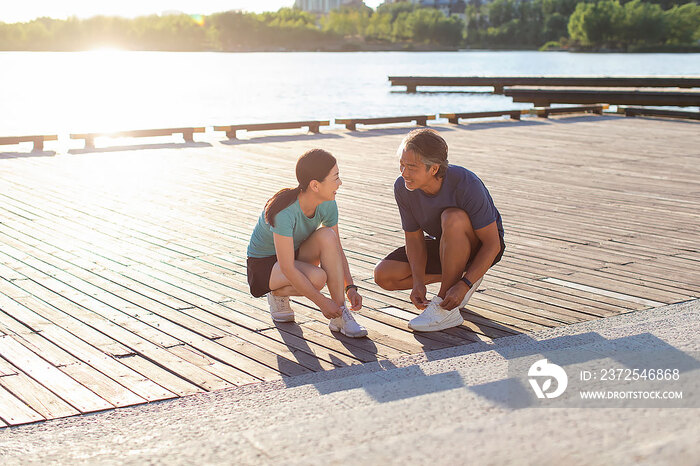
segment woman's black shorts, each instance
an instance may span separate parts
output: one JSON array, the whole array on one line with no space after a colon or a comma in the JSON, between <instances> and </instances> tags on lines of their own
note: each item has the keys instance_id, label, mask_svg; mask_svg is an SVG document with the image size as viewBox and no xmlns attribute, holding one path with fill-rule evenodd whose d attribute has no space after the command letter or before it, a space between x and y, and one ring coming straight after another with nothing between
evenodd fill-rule
<instances>
[{"instance_id":1,"label":"woman's black shorts","mask_svg":"<svg viewBox=\"0 0 700 466\"><path fill-rule=\"evenodd\" d=\"M427 260L425 274L438 275L442 273L439 249L440 241L437 239L429 237L425 237L425 241L427 248ZM386 256L383 260L392 260L409 263L404 245L396 249ZM501 250L493 262L492 266L499 262L501 259L505 250L505 243L502 237L500 238L501 246ZM466 270L470 264L468 262L467 264Z\"/></svg>"},{"instance_id":2,"label":"woman's black shorts","mask_svg":"<svg viewBox=\"0 0 700 466\"><path fill-rule=\"evenodd\" d=\"M261 297L270 292L269 283L272 270L277 260L277 255L260 258L248 257L247 260L247 278L251 294L255 297ZM299 250L295 250L295 260L298 256Z\"/></svg>"}]
</instances>

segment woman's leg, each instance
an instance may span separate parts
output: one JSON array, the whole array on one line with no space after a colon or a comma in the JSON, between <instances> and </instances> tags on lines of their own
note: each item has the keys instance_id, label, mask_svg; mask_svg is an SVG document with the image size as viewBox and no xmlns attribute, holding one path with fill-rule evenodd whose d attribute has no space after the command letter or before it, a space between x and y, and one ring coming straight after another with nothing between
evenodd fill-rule
<instances>
[{"instance_id":1,"label":"woman's leg","mask_svg":"<svg viewBox=\"0 0 700 466\"><path fill-rule=\"evenodd\" d=\"M331 298L339 305L343 305L345 301L343 264L340 247L340 243L334 230L327 227L323 227L316 230L307 240L303 242L299 249L298 260L305 262L319 265L326 275L326 282Z\"/></svg>"},{"instance_id":2,"label":"woman's leg","mask_svg":"<svg viewBox=\"0 0 700 466\"><path fill-rule=\"evenodd\" d=\"M299 296L301 295L290 283L279 267L279 263L274 264L270 277L270 285L271 293L276 296ZM318 266L298 260L294 260L295 267L302 272L319 291L325 286L327 279L325 271Z\"/></svg>"},{"instance_id":3,"label":"woman's leg","mask_svg":"<svg viewBox=\"0 0 700 466\"><path fill-rule=\"evenodd\" d=\"M343 268L339 242L335 233L331 228L323 227L315 231L301 244L295 265L320 291L326 283L332 298L338 305L344 304L344 283ZM291 285L280 269L277 262L273 267L270 279L270 287L274 295L283 296L290 296L301 295Z\"/></svg>"}]
</instances>

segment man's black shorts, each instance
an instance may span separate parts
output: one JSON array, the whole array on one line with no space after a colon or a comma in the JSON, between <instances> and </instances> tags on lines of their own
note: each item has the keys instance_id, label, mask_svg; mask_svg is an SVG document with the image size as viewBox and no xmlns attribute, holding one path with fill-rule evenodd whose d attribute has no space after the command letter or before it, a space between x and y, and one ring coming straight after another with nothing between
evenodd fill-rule
<instances>
[{"instance_id":1,"label":"man's black shorts","mask_svg":"<svg viewBox=\"0 0 700 466\"><path fill-rule=\"evenodd\" d=\"M427 248L427 260L425 273L438 275L442 273L439 249L440 242L439 239L424 237ZM405 246L403 246L396 249L386 256L383 260L393 260L408 263ZM505 243L502 237L500 239L501 245L501 249L493 262L492 266L499 262L501 259L505 250ZM470 263L468 263L464 270L466 271Z\"/></svg>"}]
</instances>

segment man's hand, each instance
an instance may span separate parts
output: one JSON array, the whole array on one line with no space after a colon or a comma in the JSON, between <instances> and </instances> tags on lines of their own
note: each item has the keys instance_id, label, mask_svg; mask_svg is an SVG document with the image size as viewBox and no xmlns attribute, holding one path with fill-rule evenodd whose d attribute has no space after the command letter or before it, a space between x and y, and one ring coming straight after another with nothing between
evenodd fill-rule
<instances>
[{"instance_id":1,"label":"man's hand","mask_svg":"<svg viewBox=\"0 0 700 466\"><path fill-rule=\"evenodd\" d=\"M319 306L321 311L326 318L330 319L342 316L342 311L340 307L336 302L331 299L324 297L324 300L320 306Z\"/></svg>"},{"instance_id":2,"label":"man's hand","mask_svg":"<svg viewBox=\"0 0 700 466\"><path fill-rule=\"evenodd\" d=\"M424 284L414 284L410 297L411 301L418 309L422 310L426 308L429 303L426 298L426 288Z\"/></svg>"},{"instance_id":3,"label":"man's hand","mask_svg":"<svg viewBox=\"0 0 700 466\"><path fill-rule=\"evenodd\" d=\"M460 280L448 290L443 301L439 304L443 309L450 310L455 308L459 306L467 293L469 289L467 285L462 281Z\"/></svg>"},{"instance_id":4,"label":"man's hand","mask_svg":"<svg viewBox=\"0 0 700 466\"><path fill-rule=\"evenodd\" d=\"M347 297L351 305L351 310L356 311L360 310L362 307L362 297L355 288L350 288L347 293Z\"/></svg>"}]
</instances>

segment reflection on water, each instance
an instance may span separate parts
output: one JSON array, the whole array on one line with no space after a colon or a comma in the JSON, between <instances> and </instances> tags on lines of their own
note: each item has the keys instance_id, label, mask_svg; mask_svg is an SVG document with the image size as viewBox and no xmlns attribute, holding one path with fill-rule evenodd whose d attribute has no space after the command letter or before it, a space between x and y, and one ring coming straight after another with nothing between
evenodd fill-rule
<instances>
[{"instance_id":1,"label":"reflection on water","mask_svg":"<svg viewBox=\"0 0 700 466\"><path fill-rule=\"evenodd\" d=\"M466 92L431 92L412 94L392 91L386 76L396 75L700 75L700 54L583 54L528 52L429 52L291 53L184 53L98 51L63 53L29 52L0 52L0 134L57 133L183 126L206 126L248 122L338 118L352 116L368 117L424 113L479 111L525 107L529 104L513 104L510 98L498 95Z\"/></svg>"}]
</instances>

